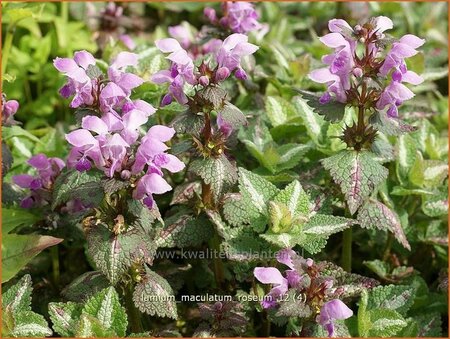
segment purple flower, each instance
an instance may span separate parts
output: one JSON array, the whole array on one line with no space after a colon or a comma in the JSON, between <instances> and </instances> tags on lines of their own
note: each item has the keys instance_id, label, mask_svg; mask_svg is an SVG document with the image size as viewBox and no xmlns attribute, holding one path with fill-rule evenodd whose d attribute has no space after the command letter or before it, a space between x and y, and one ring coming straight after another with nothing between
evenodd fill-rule
<instances>
[{"instance_id":1,"label":"purple flower","mask_svg":"<svg viewBox=\"0 0 450 339\"><path fill-rule=\"evenodd\" d=\"M15 121L13 116L14 116L17 111L19 107L19 103L15 100L6 100L6 95L2 93L2 125L5 126L11 126L16 124L17 122Z\"/></svg>"},{"instance_id":2,"label":"purple flower","mask_svg":"<svg viewBox=\"0 0 450 339\"><path fill-rule=\"evenodd\" d=\"M391 117L398 117L398 107L405 101L410 99L414 97L414 93L404 85L396 81L392 81L384 90L381 95L377 102L376 107L381 110L388 106L387 114Z\"/></svg>"},{"instance_id":3,"label":"purple flower","mask_svg":"<svg viewBox=\"0 0 450 339\"><path fill-rule=\"evenodd\" d=\"M241 33L245 34L249 32L254 31L261 29L261 25L258 21L259 15L255 10L253 4L247 2L238 1L234 2L229 2L222 4L226 9L227 14L223 22L235 33Z\"/></svg>"},{"instance_id":4,"label":"purple flower","mask_svg":"<svg viewBox=\"0 0 450 339\"><path fill-rule=\"evenodd\" d=\"M29 189L32 193L22 200L21 205L24 208L29 208L46 204L49 202L46 199L47 195L43 192L51 189L56 178L60 173L63 167L65 166L64 161L58 158L49 158L43 154L38 154L29 159L27 163L37 170L37 176L33 176L26 174L13 176L13 182L22 188Z\"/></svg>"},{"instance_id":5,"label":"purple flower","mask_svg":"<svg viewBox=\"0 0 450 339\"><path fill-rule=\"evenodd\" d=\"M168 27L168 31L170 36L178 41L183 49L188 50L191 46L193 42L193 37L189 29L182 25L178 25L176 26L170 26Z\"/></svg>"},{"instance_id":6,"label":"purple flower","mask_svg":"<svg viewBox=\"0 0 450 339\"><path fill-rule=\"evenodd\" d=\"M316 321L328 332L329 337L334 337L334 324L335 320L341 320L346 319L352 316L353 314L352 310L345 305L342 301L338 299L334 299L325 303L322 307L320 313L317 317Z\"/></svg>"},{"instance_id":7,"label":"purple flower","mask_svg":"<svg viewBox=\"0 0 450 339\"><path fill-rule=\"evenodd\" d=\"M204 15L212 24L216 25L218 24L227 30L230 30L234 33L239 33L246 34L252 31L257 31L262 29L263 25L258 22L259 16L252 3L240 1L234 2L224 2L222 5L223 16L218 20L216 12L213 8L208 7L204 9Z\"/></svg>"},{"instance_id":8,"label":"purple flower","mask_svg":"<svg viewBox=\"0 0 450 339\"><path fill-rule=\"evenodd\" d=\"M133 50L136 48L136 45L132 38L127 34L121 34L119 37L120 41L130 50L132 51Z\"/></svg>"},{"instance_id":9,"label":"purple flower","mask_svg":"<svg viewBox=\"0 0 450 339\"><path fill-rule=\"evenodd\" d=\"M63 73L69 78L67 84L60 89L60 94L65 98L75 95L71 103L71 108L76 108L82 105L92 105L94 101L93 90L96 86L94 82L90 79L86 72L89 65L95 65L95 59L88 51L79 51L74 53L74 58L56 58L53 63L55 68L59 71Z\"/></svg>"},{"instance_id":10,"label":"purple flower","mask_svg":"<svg viewBox=\"0 0 450 339\"><path fill-rule=\"evenodd\" d=\"M143 202L148 208L152 209L154 206L153 194L162 194L167 192L172 189L171 187L162 176L156 173L151 173L143 176L137 183L136 188L133 192L133 198L137 200L143 200Z\"/></svg>"},{"instance_id":11,"label":"purple flower","mask_svg":"<svg viewBox=\"0 0 450 339\"><path fill-rule=\"evenodd\" d=\"M282 276L281 272L277 269L273 267L266 267L268 268L260 267L256 267L254 270L254 275L257 280L264 284L270 284L274 285L262 303L263 308L271 308L276 306L277 300L282 296L288 291L288 280Z\"/></svg>"},{"instance_id":12,"label":"purple flower","mask_svg":"<svg viewBox=\"0 0 450 339\"><path fill-rule=\"evenodd\" d=\"M181 46L177 40L170 38L166 39L162 39L155 42L156 46L164 53L170 53L167 58L172 62L171 68L168 70L163 70L156 73L151 77L152 81L158 84L166 83L170 83L169 92L164 98L162 104L165 105L169 104L173 99L177 100L180 104L186 104L188 101L183 89L186 82L192 85L197 84L197 80L194 74L194 65L193 61L186 51Z\"/></svg>"},{"instance_id":13,"label":"purple flower","mask_svg":"<svg viewBox=\"0 0 450 339\"><path fill-rule=\"evenodd\" d=\"M109 80L113 82L123 90L126 96L130 95L133 88L137 87L143 83L143 79L136 75L131 73L126 73L124 70L129 66L137 67L138 59L136 54L128 52L122 52L117 55L114 61L108 69L108 76Z\"/></svg>"},{"instance_id":14,"label":"purple flower","mask_svg":"<svg viewBox=\"0 0 450 339\"><path fill-rule=\"evenodd\" d=\"M320 100L322 104L326 103L330 101L333 96L335 100L340 102L345 103L347 99L347 95L346 94L345 89L341 82L341 77L337 76L339 75L332 74L330 70L326 68L315 70L309 74L309 78L314 81L320 83L325 83L328 87L327 92L322 96Z\"/></svg>"},{"instance_id":15,"label":"purple flower","mask_svg":"<svg viewBox=\"0 0 450 339\"><path fill-rule=\"evenodd\" d=\"M384 62L380 69L380 75L387 76L390 71L394 69L393 77L396 77L395 81L402 81L402 77L407 71L406 65L404 59L411 57L417 54L418 52L416 49L424 44L425 40L410 34L404 36L397 42L393 44L391 49L386 56Z\"/></svg>"},{"instance_id":16,"label":"purple flower","mask_svg":"<svg viewBox=\"0 0 450 339\"><path fill-rule=\"evenodd\" d=\"M240 61L242 57L250 55L256 52L259 48L259 47L248 42L248 37L242 34L236 34L231 35L224 40L222 44L218 49L216 53L216 59L219 69L224 68L228 69L230 73L237 69L241 69Z\"/></svg>"},{"instance_id":17,"label":"purple flower","mask_svg":"<svg viewBox=\"0 0 450 339\"><path fill-rule=\"evenodd\" d=\"M165 154L165 151L169 148L164 144L171 139L175 133L175 129L160 125L155 125L150 128L145 137L142 138L141 143L136 152L135 162L132 167L132 173L137 174L144 170L145 166L148 165L148 170L155 171L162 175L161 168L165 168L171 172L179 172L186 166L178 158L170 154Z\"/></svg>"}]
</instances>

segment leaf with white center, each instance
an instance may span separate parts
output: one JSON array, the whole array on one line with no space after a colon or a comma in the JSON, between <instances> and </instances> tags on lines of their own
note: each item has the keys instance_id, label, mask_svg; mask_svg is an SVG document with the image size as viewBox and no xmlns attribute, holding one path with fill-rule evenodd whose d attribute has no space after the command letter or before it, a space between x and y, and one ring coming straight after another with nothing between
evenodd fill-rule
<instances>
[{"instance_id":1,"label":"leaf with white center","mask_svg":"<svg viewBox=\"0 0 450 339\"><path fill-rule=\"evenodd\" d=\"M163 229L161 229L155 240L157 247L177 247L181 248L200 245L205 242L206 242L213 236L214 232L213 227L207 218L203 215L196 217L184 209L165 219L165 225Z\"/></svg>"},{"instance_id":2,"label":"leaf with white center","mask_svg":"<svg viewBox=\"0 0 450 339\"><path fill-rule=\"evenodd\" d=\"M2 337L43 337L52 335L52 332L47 323L44 317L36 313L31 310L31 302L32 284L30 275L25 275L14 285L8 288L2 295L2 324L1 329Z\"/></svg>"},{"instance_id":3,"label":"leaf with white center","mask_svg":"<svg viewBox=\"0 0 450 339\"><path fill-rule=\"evenodd\" d=\"M109 230L104 224L97 225L87 233L88 253L95 263L97 267L109 280L114 286L130 266L134 262L142 260L151 264L155 251L151 238L140 229L136 228L131 229L123 233L116 235Z\"/></svg>"},{"instance_id":4,"label":"leaf with white center","mask_svg":"<svg viewBox=\"0 0 450 339\"><path fill-rule=\"evenodd\" d=\"M23 311L31 311L31 295L32 291L31 278L28 274L22 277L16 284L12 286L2 294L2 310L8 309L12 312L15 313Z\"/></svg>"},{"instance_id":5,"label":"leaf with white center","mask_svg":"<svg viewBox=\"0 0 450 339\"><path fill-rule=\"evenodd\" d=\"M190 171L202 178L205 183L211 185L215 200L219 200L225 189L235 183L237 179L237 173L235 165L230 162L225 155L222 154L217 158L212 157L204 159L197 159L192 162L189 168Z\"/></svg>"},{"instance_id":6,"label":"leaf with white center","mask_svg":"<svg viewBox=\"0 0 450 339\"><path fill-rule=\"evenodd\" d=\"M370 152L364 151L359 152L355 151L345 150L337 154L322 160L323 167L328 170L336 183L340 186L342 191L345 196L351 214L354 214L357 210L372 193L382 181L386 179L389 171L383 166L374 160Z\"/></svg>"},{"instance_id":7,"label":"leaf with white center","mask_svg":"<svg viewBox=\"0 0 450 339\"><path fill-rule=\"evenodd\" d=\"M106 329L98 319L88 314L82 314L79 321L76 336L76 338L117 338L117 334L111 329Z\"/></svg>"},{"instance_id":8,"label":"leaf with white center","mask_svg":"<svg viewBox=\"0 0 450 339\"><path fill-rule=\"evenodd\" d=\"M267 215L267 204L275 195L279 193L279 189L271 183L262 177L242 168L239 168L239 185L240 191L246 201L251 202L253 206L248 206L249 208L253 208L261 214Z\"/></svg>"},{"instance_id":9,"label":"leaf with white center","mask_svg":"<svg viewBox=\"0 0 450 339\"><path fill-rule=\"evenodd\" d=\"M53 324L54 331L63 337L75 337L77 329L79 318L81 315L82 309L82 305L74 302L69 302L65 303L59 302L53 302L49 304L49 312L50 318Z\"/></svg>"},{"instance_id":10,"label":"leaf with white center","mask_svg":"<svg viewBox=\"0 0 450 339\"><path fill-rule=\"evenodd\" d=\"M295 109L290 102L281 97L269 96L266 99L266 103L265 107L266 109L267 115L273 127L283 124L291 119L296 117L298 115Z\"/></svg>"},{"instance_id":11,"label":"leaf with white center","mask_svg":"<svg viewBox=\"0 0 450 339\"><path fill-rule=\"evenodd\" d=\"M395 310L379 308L375 309L368 309L368 291L363 291L359 305L358 314L358 328L359 336L364 337L393 337L405 327L407 326L407 323L400 313L396 312Z\"/></svg>"},{"instance_id":12,"label":"leaf with white center","mask_svg":"<svg viewBox=\"0 0 450 339\"><path fill-rule=\"evenodd\" d=\"M387 114L387 109L383 111L376 110L369 118L369 121L372 126L379 131L387 135L398 136L407 133L415 131L417 128L406 123L402 119L390 117Z\"/></svg>"},{"instance_id":13,"label":"leaf with white center","mask_svg":"<svg viewBox=\"0 0 450 339\"><path fill-rule=\"evenodd\" d=\"M167 317L177 319L177 308L173 291L167 280L156 273L147 268L146 271L146 275L141 283L136 286L133 295L133 301L136 306L141 312L146 313L152 316Z\"/></svg>"},{"instance_id":14,"label":"leaf with white center","mask_svg":"<svg viewBox=\"0 0 450 339\"><path fill-rule=\"evenodd\" d=\"M416 152L417 148L416 143L412 137L408 134L404 134L399 136L397 140L396 147L397 159L396 166L396 170L397 176L400 182L404 184L408 183L408 176L412 166L413 166L416 156Z\"/></svg>"},{"instance_id":15,"label":"leaf with white center","mask_svg":"<svg viewBox=\"0 0 450 339\"><path fill-rule=\"evenodd\" d=\"M427 216L434 217L445 216L448 212L448 189L446 185L443 191L431 196L423 196L422 201L422 210Z\"/></svg>"},{"instance_id":16,"label":"leaf with white center","mask_svg":"<svg viewBox=\"0 0 450 339\"><path fill-rule=\"evenodd\" d=\"M315 144L320 144L323 137L322 132L322 127L325 125L324 118L315 113L304 98L298 96L293 99L294 100L294 104L299 114L302 118L308 134L310 138L314 141Z\"/></svg>"},{"instance_id":17,"label":"leaf with white center","mask_svg":"<svg viewBox=\"0 0 450 339\"><path fill-rule=\"evenodd\" d=\"M282 203L287 206L290 211L294 217L303 216L308 216L312 208L309 198L308 194L304 190L301 185L299 181L295 180L287 186L278 194L272 200L276 202Z\"/></svg>"},{"instance_id":18,"label":"leaf with white center","mask_svg":"<svg viewBox=\"0 0 450 339\"><path fill-rule=\"evenodd\" d=\"M317 215L312 216L308 222L303 226L303 233L310 235L316 235L322 237L327 237L332 234L342 231L350 227L356 223L356 221L351 219L329 215L315 214Z\"/></svg>"},{"instance_id":19,"label":"leaf with white center","mask_svg":"<svg viewBox=\"0 0 450 339\"><path fill-rule=\"evenodd\" d=\"M117 335L122 337L125 336L127 325L127 315L125 310L120 303L118 294L112 286L103 290L89 299L83 308L82 313L90 315L99 320L99 321L105 329L114 331Z\"/></svg>"},{"instance_id":20,"label":"leaf with white center","mask_svg":"<svg viewBox=\"0 0 450 339\"><path fill-rule=\"evenodd\" d=\"M343 119L345 111L345 104L336 101L332 99L327 103L323 104L319 102L320 96L315 93L310 92L301 90L296 90L301 94L302 98L306 101L307 105L312 108L313 111L317 114L323 116L325 120L335 123Z\"/></svg>"},{"instance_id":21,"label":"leaf with white center","mask_svg":"<svg viewBox=\"0 0 450 339\"><path fill-rule=\"evenodd\" d=\"M69 170L64 170L57 178L54 184L52 207L54 209L58 206L65 203L70 200L76 198L86 203L97 205L102 199L104 194L101 180L103 179L103 174L95 171L79 172L76 170L73 169Z\"/></svg>"},{"instance_id":22,"label":"leaf with white center","mask_svg":"<svg viewBox=\"0 0 450 339\"><path fill-rule=\"evenodd\" d=\"M310 150L311 146L308 144L298 144L288 143L290 144L285 144L277 148L276 151L279 155L279 157L275 167L275 172L279 172L285 170L290 169L298 165L302 159L304 154Z\"/></svg>"},{"instance_id":23,"label":"leaf with white center","mask_svg":"<svg viewBox=\"0 0 450 339\"><path fill-rule=\"evenodd\" d=\"M43 316L39 314L30 311L18 313L15 317L15 323L14 330L10 331L9 336L14 337L45 337L50 336L54 333L52 331L48 326L47 322Z\"/></svg>"},{"instance_id":24,"label":"leaf with white center","mask_svg":"<svg viewBox=\"0 0 450 339\"><path fill-rule=\"evenodd\" d=\"M237 130L241 127L246 125L247 121L245 116L239 108L228 102L226 102L223 108L220 113L220 115L224 122L228 123L232 128L233 130Z\"/></svg>"},{"instance_id":25,"label":"leaf with white center","mask_svg":"<svg viewBox=\"0 0 450 339\"><path fill-rule=\"evenodd\" d=\"M303 248L311 254L314 254L320 252L320 250L324 248L326 244L326 238L316 236L312 235L307 235L304 233L295 234L287 233L282 233L280 234L260 234L260 237L272 244L273 244L281 248L291 248L297 245L301 246Z\"/></svg>"},{"instance_id":26,"label":"leaf with white center","mask_svg":"<svg viewBox=\"0 0 450 339\"><path fill-rule=\"evenodd\" d=\"M72 301L79 302L83 302L103 289L111 285L109 281L104 274L99 271L92 271L90 272L85 272L80 276L76 278L67 286L61 291L61 295L66 299Z\"/></svg>"},{"instance_id":27,"label":"leaf with white center","mask_svg":"<svg viewBox=\"0 0 450 339\"><path fill-rule=\"evenodd\" d=\"M387 309L374 309L367 312L368 316L370 319L371 325L367 334L368 337L392 337L396 335L402 329L407 326L406 320L397 312L393 310Z\"/></svg>"},{"instance_id":28,"label":"leaf with white center","mask_svg":"<svg viewBox=\"0 0 450 339\"><path fill-rule=\"evenodd\" d=\"M363 207L358 211L357 219L361 227L371 229L376 229L388 231L394 234L395 238L407 249L410 250L411 248L404 232L398 216L396 213L380 202L370 198Z\"/></svg>"},{"instance_id":29,"label":"leaf with white center","mask_svg":"<svg viewBox=\"0 0 450 339\"><path fill-rule=\"evenodd\" d=\"M397 311L398 312L403 315L406 315L406 313L413 304L414 302L415 291L413 287L400 285L389 285L385 286L379 286L372 289L369 293L368 305L368 309L374 309L383 308Z\"/></svg>"}]
</instances>

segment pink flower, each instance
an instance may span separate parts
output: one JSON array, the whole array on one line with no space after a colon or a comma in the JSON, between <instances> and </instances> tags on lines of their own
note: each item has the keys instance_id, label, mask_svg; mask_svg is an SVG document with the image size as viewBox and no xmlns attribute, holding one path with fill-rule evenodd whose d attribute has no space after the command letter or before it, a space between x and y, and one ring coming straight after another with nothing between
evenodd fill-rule
<instances>
[{"instance_id":1,"label":"pink flower","mask_svg":"<svg viewBox=\"0 0 450 339\"><path fill-rule=\"evenodd\" d=\"M17 122L15 121L13 116L14 116L17 111L19 107L19 103L15 100L6 100L6 96L3 92L2 95L2 125L5 126L11 126L16 124Z\"/></svg>"},{"instance_id":2,"label":"pink flower","mask_svg":"<svg viewBox=\"0 0 450 339\"><path fill-rule=\"evenodd\" d=\"M322 307L320 313L317 317L317 322L324 327L325 330L327 330L329 337L334 337L334 320L340 320L347 319L353 315L353 311L345 305L342 301L338 299L334 299L325 303Z\"/></svg>"}]
</instances>

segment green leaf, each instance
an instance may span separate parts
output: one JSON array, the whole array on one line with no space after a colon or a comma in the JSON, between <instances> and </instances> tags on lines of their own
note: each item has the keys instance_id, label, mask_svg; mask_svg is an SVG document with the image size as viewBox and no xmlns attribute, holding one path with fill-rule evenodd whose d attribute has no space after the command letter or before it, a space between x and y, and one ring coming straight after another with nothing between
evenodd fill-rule
<instances>
[{"instance_id":1,"label":"green leaf","mask_svg":"<svg viewBox=\"0 0 450 339\"><path fill-rule=\"evenodd\" d=\"M405 134L399 136L397 140L396 147L397 159L396 166L396 170L397 176L400 182L404 184L408 183L408 176L411 169L415 161L417 148L414 139L409 135Z\"/></svg>"},{"instance_id":2,"label":"green leaf","mask_svg":"<svg viewBox=\"0 0 450 339\"><path fill-rule=\"evenodd\" d=\"M146 276L143 281L136 286L133 295L133 299L134 303L139 310L152 316L167 317L177 319L177 310L174 293L168 282L161 276L147 268L146 271Z\"/></svg>"},{"instance_id":3,"label":"green leaf","mask_svg":"<svg viewBox=\"0 0 450 339\"><path fill-rule=\"evenodd\" d=\"M332 122L337 122L342 120L344 116L345 110L345 104L332 100L326 104L322 104L319 102L320 96L314 93L306 91L301 90L297 90L301 95L302 97L315 113L323 116L325 120Z\"/></svg>"},{"instance_id":4,"label":"green leaf","mask_svg":"<svg viewBox=\"0 0 450 339\"><path fill-rule=\"evenodd\" d=\"M279 172L281 171L290 169L298 165L301 161L304 155L307 151L311 149L310 144L298 144L288 143L290 144L285 144L281 146L277 147L276 152L279 156L275 168L275 172Z\"/></svg>"},{"instance_id":5,"label":"green leaf","mask_svg":"<svg viewBox=\"0 0 450 339\"><path fill-rule=\"evenodd\" d=\"M294 104L299 114L302 118L308 134L311 139L313 140L315 144L320 144L320 142L323 137L322 132L322 128L324 124L324 119L320 116L315 113L308 104L306 100L299 96L294 98Z\"/></svg>"},{"instance_id":6,"label":"green leaf","mask_svg":"<svg viewBox=\"0 0 450 339\"><path fill-rule=\"evenodd\" d=\"M99 320L99 321L105 329L113 331L119 336L125 336L128 322L127 321L127 315L125 309L120 305L119 296L113 287L108 287L89 299L83 308L82 312L92 316Z\"/></svg>"},{"instance_id":7,"label":"green leaf","mask_svg":"<svg viewBox=\"0 0 450 339\"><path fill-rule=\"evenodd\" d=\"M28 274L22 277L17 283L9 288L3 293L2 298L2 309L4 310L8 309L11 313L18 313L24 311L31 311L31 295L32 291L31 278Z\"/></svg>"},{"instance_id":8,"label":"green leaf","mask_svg":"<svg viewBox=\"0 0 450 339\"><path fill-rule=\"evenodd\" d=\"M76 336L74 337L81 338L91 338L95 337L104 338L113 338L118 336L114 331L106 329L99 320L94 317L87 314L82 314L79 321Z\"/></svg>"},{"instance_id":9,"label":"green leaf","mask_svg":"<svg viewBox=\"0 0 450 339\"><path fill-rule=\"evenodd\" d=\"M2 234L6 234L12 231L16 228L20 226L31 226L38 221L42 219L42 216L40 216L20 207L2 207Z\"/></svg>"},{"instance_id":10,"label":"green leaf","mask_svg":"<svg viewBox=\"0 0 450 339\"><path fill-rule=\"evenodd\" d=\"M422 188L434 188L439 187L442 183L448 176L448 164L445 162L437 160L424 160L421 152L417 151L415 161L410 171L409 176L410 181L415 185Z\"/></svg>"},{"instance_id":11,"label":"green leaf","mask_svg":"<svg viewBox=\"0 0 450 339\"><path fill-rule=\"evenodd\" d=\"M390 337L394 336L406 326L407 324L406 320L397 312L393 310L379 308L371 310L367 310L368 302L368 292L363 290L358 311L358 332L361 337Z\"/></svg>"},{"instance_id":12,"label":"green leaf","mask_svg":"<svg viewBox=\"0 0 450 339\"><path fill-rule=\"evenodd\" d=\"M58 206L72 199L79 199L86 203L90 203L97 206L103 198L103 190L101 184L101 179L103 178L103 174L97 171L79 172L73 169L64 171L58 176L54 184L52 207L54 209Z\"/></svg>"},{"instance_id":13,"label":"green leaf","mask_svg":"<svg viewBox=\"0 0 450 339\"><path fill-rule=\"evenodd\" d=\"M266 99L265 108L269 119L271 123L274 127L285 123L291 119L297 116L296 110L290 102L285 99L281 97L268 96Z\"/></svg>"},{"instance_id":14,"label":"green leaf","mask_svg":"<svg viewBox=\"0 0 450 339\"><path fill-rule=\"evenodd\" d=\"M445 190L435 195L429 196L424 196L422 202L422 210L425 215L432 217L437 217L444 216L448 214L448 201L447 186Z\"/></svg>"},{"instance_id":15,"label":"green leaf","mask_svg":"<svg viewBox=\"0 0 450 339\"><path fill-rule=\"evenodd\" d=\"M62 290L61 295L68 300L80 302L84 302L85 301L92 296L96 294L101 290L111 285L108 280L104 274L98 271L90 271L92 272L87 272L78 277Z\"/></svg>"},{"instance_id":16,"label":"green leaf","mask_svg":"<svg viewBox=\"0 0 450 339\"><path fill-rule=\"evenodd\" d=\"M36 313L31 310L31 302L32 284L30 275L25 275L14 285L8 288L2 295L2 308L3 312L2 317L2 337L43 337L52 335L52 331L50 330L44 317Z\"/></svg>"},{"instance_id":17,"label":"green leaf","mask_svg":"<svg viewBox=\"0 0 450 339\"><path fill-rule=\"evenodd\" d=\"M369 121L373 126L374 128L387 135L399 136L399 135L412 132L416 130L416 127L409 125L402 120L397 118L388 117L386 111L381 111L377 110L369 117Z\"/></svg>"},{"instance_id":18,"label":"green leaf","mask_svg":"<svg viewBox=\"0 0 450 339\"><path fill-rule=\"evenodd\" d=\"M63 302L50 302L49 305L49 312L50 318L53 324L53 328L55 332L64 337L74 337L76 334L79 319L81 315L82 307L80 304L73 302L61 303Z\"/></svg>"},{"instance_id":19,"label":"green leaf","mask_svg":"<svg viewBox=\"0 0 450 339\"><path fill-rule=\"evenodd\" d=\"M375 309L367 311L367 315L370 320L370 327L366 335L362 335L365 337L383 337L383 338L396 336L395 335L402 329L407 326L406 320L397 312L393 310L387 309Z\"/></svg>"},{"instance_id":20,"label":"green leaf","mask_svg":"<svg viewBox=\"0 0 450 339\"><path fill-rule=\"evenodd\" d=\"M295 180L287 186L278 194L273 198L273 201L282 203L286 205L294 217L303 216L309 216L310 211L312 206L308 195L304 190L298 180Z\"/></svg>"},{"instance_id":21,"label":"green leaf","mask_svg":"<svg viewBox=\"0 0 450 339\"><path fill-rule=\"evenodd\" d=\"M350 212L354 214L357 210L372 193L382 181L386 179L388 174L388 170L373 159L373 156L368 151L355 152L357 151L344 150L337 154L322 160L323 165L330 173L336 183L340 186L342 191L346 198Z\"/></svg>"},{"instance_id":22,"label":"green leaf","mask_svg":"<svg viewBox=\"0 0 450 339\"><path fill-rule=\"evenodd\" d=\"M14 337L42 337L51 336L53 333L51 329L48 326L47 322L43 316L39 314L30 311L18 313L15 317L15 325L13 329L9 332L9 336Z\"/></svg>"},{"instance_id":23,"label":"green leaf","mask_svg":"<svg viewBox=\"0 0 450 339\"><path fill-rule=\"evenodd\" d=\"M310 220L303 226L303 232L308 235L314 235L322 237L327 237L332 234L339 232L350 227L356 223L356 220L346 218L329 215L316 214L312 216Z\"/></svg>"},{"instance_id":24,"label":"green leaf","mask_svg":"<svg viewBox=\"0 0 450 339\"><path fill-rule=\"evenodd\" d=\"M233 184L237 181L237 174L235 166L229 161L225 155L222 154L217 158L212 157L204 159L197 159L192 162L189 168L192 172L201 177L205 183L211 185L215 200L219 200L225 188Z\"/></svg>"},{"instance_id":25,"label":"green leaf","mask_svg":"<svg viewBox=\"0 0 450 339\"><path fill-rule=\"evenodd\" d=\"M178 114L177 114L176 118L172 121L170 125L175 129L178 134L186 134L199 135L202 130L203 130L205 122L203 114L199 113L198 114L190 111L191 110L187 110L183 112Z\"/></svg>"},{"instance_id":26,"label":"green leaf","mask_svg":"<svg viewBox=\"0 0 450 339\"><path fill-rule=\"evenodd\" d=\"M211 224L203 214L195 218L192 214L186 214L185 210L169 217L165 221L165 228L161 230L155 241L157 247L176 247L183 248L191 246L196 246L208 241L213 236L214 230Z\"/></svg>"},{"instance_id":27,"label":"green leaf","mask_svg":"<svg viewBox=\"0 0 450 339\"><path fill-rule=\"evenodd\" d=\"M152 242L149 236L145 234L140 230L136 228L131 229L123 233L115 235L106 227L102 224L98 224L87 234L88 248L88 253L95 263L97 267L109 280L114 286L133 263L142 260L151 264L155 250Z\"/></svg>"},{"instance_id":28,"label":"green leaf","mask_svg":"<svg viewBox=\"0 0 450 339\"><path fill-rule=\"evenodd\" d=\"M50 236L43 236L35 234L20 235L16 234L2 234L2 282L6 282L13 277L38 254L45 249L58 244L64 240Z\"/></svg>"},{"instance_id":29,"label":"green leaf","mask_svg":"<svg viewBox=\"0 0 450 339\"><path fill-rule=\"evenodd\" d=\"M442 324L441 315L438 313L428 313L426 314L420 315L413 318L417 323L419 328L419 332L417 337L421 338L426 337L442 337Z\"/></svg>"},{"instance_id":30,"label":"green leaf","mask_svg":"<svg viewBox=\"0 0 450 339\"><path fill-rule=\"evenodd\" d=\"M220 112L221 117L226 123L230 124L233 129L233 130L237 130L241 127L247 124L247 122L246 118L240 109L232 104L228 102L226 102L223 108Z\"/></svg>"},{"instance_id":31,"label":"green leaf","mask_svg":"<svg viewBox=\"0 0 450 339\"><path fill-rule=\"evenodd\" d=\"M384 286L379 286L372 289L369 293L368 305L368 309L375 309L382 308L387 309L394 310L403 315L406 315L406 313L413 304L414 302L415 291L413 287L401 285L388 285Z\"/></svg>"},{"instance_id":32,"label":"green leaf","mask_svg":"<svg viewBox=\"0 0 450 339\"><path fill-rule=\"evenodd\" d=\"M268 181L262 177L251 172L243 168L239 168L239 188L244 200L245 200L251 204L251 206L247 206L249 210L255 211L258 215L259 214L267 215L267 204L274 196L280 192L278 188Z\"/></svg>"},{"instance_id":33,"label":"green leaf","mask_svg":"<svg viewBox=\"0 0 450 339\"><path fill-rule=\"evenodd\" d=\"M397 240L407 249L412 250L407 239L397 214L379 201L370 198L363 207L359 210L357 219L362 228L385 230L392 232Z\"/></svg>"}]
</instances>

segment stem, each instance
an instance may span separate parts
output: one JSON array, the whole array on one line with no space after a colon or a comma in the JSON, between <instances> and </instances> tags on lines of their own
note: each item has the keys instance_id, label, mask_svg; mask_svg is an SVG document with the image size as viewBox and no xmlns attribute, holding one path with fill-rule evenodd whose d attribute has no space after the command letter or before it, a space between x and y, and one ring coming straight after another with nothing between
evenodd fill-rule
<instances>
[{"instance_id":1,"label":"stem","mask_svg":"<svg viewBox=\"0 0 450 339\"><path fill-rule=\"evenodd\" d=\"M364 107L365 106L361 105L359 106L358 107L358 120L357 124L358 128L358 133L359 131L360 135L363 135L365 129L364 120Z\"/></svg>"},{"instance_id":2,"label":"stem","mask_svg":"<svg viewBox=\"0 0 450 339\"><path fill-rule=\"evenodd\" d=\"M265 309L263 312L263 337L269 337L270 335L271 327L271 323L268 316L268 313Z\"/></svg>"},{"instance_id":3,"label":"stem","mask_svg":"<svg viewBox=\"0 0 450 339\"><path fill-rule=\"evenodd\" d=\"M348 272L351 272L352 260L352 230L353 229L349 228L343 231L342 252L342 268Z\"/></svg>"},{"instance_id":4,"label":"stem","mask_svg":"<svg viewBox=\"0 0 450 339\"><path fill-rule=\"evenodd\" d=\"M385 261L386 262L389 257L391 249L391 248L393 241L394 238L392 233L388 233L388 239L387 237L386 247L384 251L383 257L383 261Z\"/></svg>"},{"instance_id":5,"label":"stem","mask_svg":"<svg viewBox=\"0 0 450 339\"><path fill-rule=\"evenodd\" d=\"M53 279L55 286L58 286L60 281L60 267L59 254L58 247L56 246L54 246L50 248L51 257L52 261L52 267Z\"/></svg>"},{"instance_id":6,"label":"stem","mask_svg":"<svg viewBox=\"0 0 450 339\"><path fill-rule=\"evenodd\" d=\"M130 321L131 331L134 333L142 333L143 329L141 315L140 311L135 307L133 300L133 285L134 284L130 283L125 288L125 300L128 317L129 321Z\"/></svg>"},{"instance_id":7,"label":"stem","mask_svg":"<svg viewBox=\"0 0 450 339\"><path fill-rule=\"evenodd\" d=\"M220 257L218 256L220 252L220 239L217 233L215 233L210 242L210 246L214 251L213 256L213 260L214 274L216 282L216 287L220 290L222 286L224 281L224 275L223 262L222 262Z\"/></svg>"},{"instance_id":8,"label":"stem","mask_svg":"<svg viewBox=\"0 0 450 339\"><path fill-rule=\"evenodd\" d=\"M15 25L9 25L8 30L7 28L4 44L2 50L2 67L1 71L2 77L2 82L6 73L6 68L10 53L12 45L13 37L15 29Z\"/></svg>"}]
</instances>

